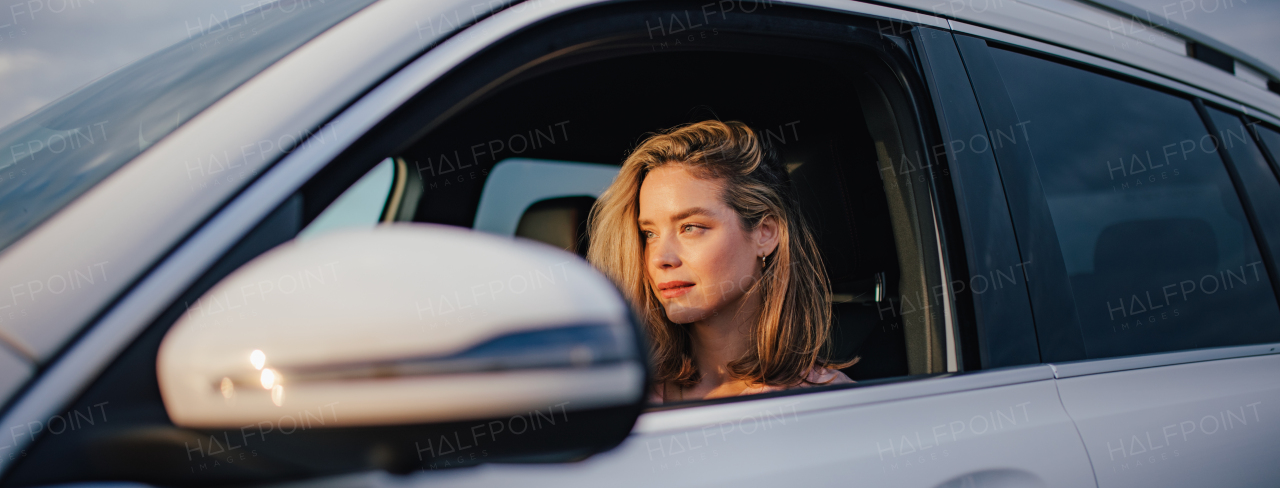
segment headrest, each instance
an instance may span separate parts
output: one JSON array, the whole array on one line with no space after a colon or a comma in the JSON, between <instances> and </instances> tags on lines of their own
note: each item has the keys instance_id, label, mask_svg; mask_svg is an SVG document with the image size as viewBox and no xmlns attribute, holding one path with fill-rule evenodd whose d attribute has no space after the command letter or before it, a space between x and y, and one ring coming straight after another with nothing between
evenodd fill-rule
<instances>
[{"instance_id":1,"label":"headrest","mask_svg":"<svg viewBox=\"0 0 1280 488\"><path fill-rule=\"evenodd\" d=\"M1209 223L1201 219L1185 218L1134 220L1109 225L1101 232L1095 245L1094 258L1094 271L1105 270L1109 274L1134 273L1150 273L1172 268L1182 271L1191 269L1202 270L1212 270L1218 267L1218 249L1216 236Z\"/></svg>"},{"instance_id":2,"label":"headrest","mask_svg":"<svg viewBox=\"0 0 1280 488\"><path fill-rule=\"evenodd\" d=\"M897 273L897 262L886 199L874 163L861 167L850 162L838 162L828 157L812 157L796 166L792 161L791 181L802 212L816 240L833 287L842 292L853 282L866 282L878 272Z\"/></svg>"}]
</instances>

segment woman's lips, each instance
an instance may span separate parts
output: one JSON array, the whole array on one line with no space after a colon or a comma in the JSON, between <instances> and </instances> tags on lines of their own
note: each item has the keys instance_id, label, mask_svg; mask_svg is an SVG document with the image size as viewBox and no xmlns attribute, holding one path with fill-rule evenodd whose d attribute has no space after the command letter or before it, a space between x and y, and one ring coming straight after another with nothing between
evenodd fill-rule
<instances>
[{"instance_id":1,"label":"woman's lips","mask_svg":"<svg viewBox=\"0 0 1280 488\"><path fill-rule=\"evenodd\" d=\"M670 281L658 284L659 291L663 298L669 299L678 297L690 292L695 284L690 282L680 281Z\"/></svg>"}]
</instances>

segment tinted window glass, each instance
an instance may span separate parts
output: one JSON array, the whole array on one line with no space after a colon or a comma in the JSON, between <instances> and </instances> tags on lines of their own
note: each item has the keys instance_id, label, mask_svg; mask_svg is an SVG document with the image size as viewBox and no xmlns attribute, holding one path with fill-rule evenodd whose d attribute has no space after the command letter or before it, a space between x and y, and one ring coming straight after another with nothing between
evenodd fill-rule
<instances>
[{"instance_id":1,"label":"tinted window glass","mask_svg":"<svg viewBox=\"0 0 1280 488\"><path fill-rule=\"evenodd\" d=\"M1217 144L1189 100L1080 69L997 48L992 52L1020 119L1026 121L1029 142L1049 207L1069 278L1087 354L1091 358L1278 340L1280 313L1252 232L1217 148Z\"/></svg>"},{"instance_id":2,"label":"tinted window glass","mask_svg":"<svg viewBox=\"0 0 1280 488\"><path fill-rule=\"evenodd\" d=\"M1270 153L1274 161L1280 159L1280 132L1264 126L1258 126L1258 133L1263 143L1270 152Z\"/></svg>"},{"instance_id":3,"label":"tinted window glass","mask_svg":"<svg viewBox=\"0 0 1280 488\"><path fill-rule=\"evenodd\" d=\"M267 4L236 17L202 19L200 32L193 33L190 38L98 80L5 128L0 134L0 249L7 247L32 228L227 93L318 34L372 2L372 0L334 2L305 2L287 1Z\"/></svg>"}]
</instances>

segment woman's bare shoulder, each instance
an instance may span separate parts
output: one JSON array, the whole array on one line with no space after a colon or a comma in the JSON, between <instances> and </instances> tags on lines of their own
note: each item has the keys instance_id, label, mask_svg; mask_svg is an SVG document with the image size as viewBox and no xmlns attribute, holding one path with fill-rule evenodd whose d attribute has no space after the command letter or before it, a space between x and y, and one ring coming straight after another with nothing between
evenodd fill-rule
<instances>
[{"instance_id":1,"label":"woman's bare shoulder","mask_svg":"<svg viewBox=\"0 0 1280 488\"><path fill-rule=\"evenodd\" d=\"M838 370L829 368L813 368L806 379L808 383L816 385L826 385L854 383L846 374Z\"/></svg>"}]
</instances>

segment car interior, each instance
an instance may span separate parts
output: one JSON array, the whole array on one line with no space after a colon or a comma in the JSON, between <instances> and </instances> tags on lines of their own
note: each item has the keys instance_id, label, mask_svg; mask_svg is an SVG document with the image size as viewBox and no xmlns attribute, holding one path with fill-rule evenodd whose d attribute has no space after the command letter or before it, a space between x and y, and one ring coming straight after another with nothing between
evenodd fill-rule
<instances>
[{"instance_id":1,"label":"car interior","mask_svg":"<svg viewBox=\"0 0 1280 488\"><path fill-rule=\"evenodd\" d=\"M744 121L772 145L786 164L799 205L817 239L832 286L833 360L862 359L843 371L862 386L912 377L981 369L971 303L941 291L947 275L967 276L956 220L942 161L926 156L939 137L915 106L928 100L905 39L880 32L872 21L772 6L766 15L729 14L704 31L656 36L642 27L664 13L663 6L626 4L602 13L589 10L572 13L526 30L482 52L418 94L322 170L245 237L182 296L190 303L240 265L295 236L372 168L391 157L395 175L380 221L434 223L473 228L490 174L516 159L535 166L571 163L585 167L616 167L647 134L681 124L711 119ZM115 417L109 427L42 438L0 484L13 487L98 479L135 480L179 486L288 478L329 469L322 458L257 459L204 472L183 448L200 437L169 422L156 382L155 357L165 331L184 313L182 300L160 316L71 406L82 409L110 396ZM584 223L595 197L589 184L577 190L570 182L567 190L504 212L519 216L511 233L583 255L589 240ZM60 467L67 458L91 460L82 466ZM750 400L740 397L707 401L712 403Z\"/></svg>"}]
</instances>

